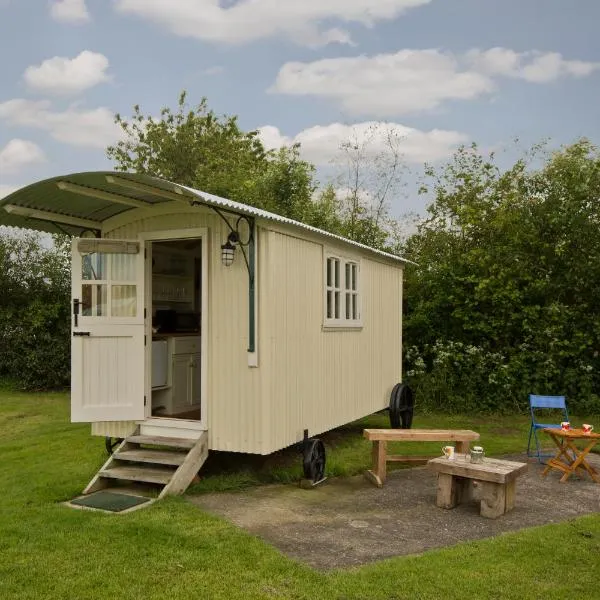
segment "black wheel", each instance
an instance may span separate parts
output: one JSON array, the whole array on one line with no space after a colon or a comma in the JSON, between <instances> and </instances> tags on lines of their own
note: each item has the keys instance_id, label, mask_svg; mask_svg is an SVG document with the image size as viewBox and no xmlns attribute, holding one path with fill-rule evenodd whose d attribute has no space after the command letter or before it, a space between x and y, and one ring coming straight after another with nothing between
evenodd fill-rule
<instances>
[{"instance_id":1,"label":"black wheel","mask_svg":"<svg viewBox=\"0 0 600 600\"><path fill-rule=\"evenodd\" d=\"M105 446L106 450L109 455L112 455L115 449L123 440L124 439L120 438L105 437Z\"/></svg>"},{"instance_id":2,"label":"black wheel","mask_svg":"<svg viewBox=\"0 0 600 600\"><path fill-rule=\"evenodd\" d=\"M325 473L326 457L324 443L319 439L307 439L304 445L303 454L303 462L304 478L310 480L314 483L321 481L324 477Z\"/></svg>"},{"instance_id":3,"label":"black wheel","mask_svg":"<svg viewBox=\"0 0 600 600\"><path fill-rule=\"evenodd\" d=\"M403 383L399 383L394 386L390 397L389 414L391 427L395 428L410 429L412 423L414 408L414 394L410 387Z\"/></svg>"}]
</instances>

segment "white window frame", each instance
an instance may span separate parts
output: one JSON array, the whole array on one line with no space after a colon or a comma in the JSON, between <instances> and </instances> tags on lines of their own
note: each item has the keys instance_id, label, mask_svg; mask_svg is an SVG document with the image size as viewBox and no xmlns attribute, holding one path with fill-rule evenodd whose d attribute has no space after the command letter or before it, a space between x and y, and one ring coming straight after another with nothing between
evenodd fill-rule
<instances>
[{"instance_id":1,"label":"white window frame","mask_svg":"<svg viewBox=\"0 0 600 600\"><path fill-rule=\"evenodd\" d=\"M362 312L362 306L361 267L359 259L341 254L337 252L325 249L323 256L323 329L359 329L363 327ZM335 293L339 294L339 313L337 318L328 316L328 298L331 293L335 299ZM330 259L339 263L339 282L328 281L328 267ZM346 305L348 296L351 303L354 296L356 313L353 318L347 318ZM355 266L355 290L346 279L346 266L350 266L350 273ZM350 308L353 313L354 308Z\"/></svg>"}]
</instances>

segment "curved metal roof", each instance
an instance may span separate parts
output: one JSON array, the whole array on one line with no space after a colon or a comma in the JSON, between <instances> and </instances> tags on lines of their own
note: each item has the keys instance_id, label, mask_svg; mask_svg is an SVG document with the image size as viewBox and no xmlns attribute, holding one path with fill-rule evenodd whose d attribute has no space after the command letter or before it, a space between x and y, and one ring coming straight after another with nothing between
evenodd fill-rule
<instances>
[{"instance_id":1,"label":"curved metal roof","mask_svg":"<svg viewBox=\"0 0 600 600\"><path fill-rule=\"evenodd\" d=\"M40 181L13 192L0 200L0 225L31 229L53 233L66 233L77 237L87 230L101 230L104 221L119 214L138 208L147 208L175 201L184 203L189 206L200 205L212 206L232 213L241 214L307 231L401 262L411 262L398 256L390 254L297 221L247 205L147 175L117 172L98 171L69 174Z\"/></svg>"}]
</instances>

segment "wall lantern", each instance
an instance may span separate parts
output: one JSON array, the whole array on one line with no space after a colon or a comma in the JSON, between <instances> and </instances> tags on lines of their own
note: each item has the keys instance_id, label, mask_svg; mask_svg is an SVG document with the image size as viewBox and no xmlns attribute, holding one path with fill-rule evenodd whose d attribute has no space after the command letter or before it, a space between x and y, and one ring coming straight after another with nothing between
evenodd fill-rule
<instances>
[{"instance_id":1,"label":"wall lantern","mask_svg":"<svg viewBox=\"0 0 600 600\"><path fill-rule=\"evenodd\" d=\"M239 234L235 231L233 231L228 234L227 242L221 246L222 255L221 256L222 260L222 264L227 267L231 266L234 260L235 254L235 246L239 241Z\"/></svg>"}]
</instances>

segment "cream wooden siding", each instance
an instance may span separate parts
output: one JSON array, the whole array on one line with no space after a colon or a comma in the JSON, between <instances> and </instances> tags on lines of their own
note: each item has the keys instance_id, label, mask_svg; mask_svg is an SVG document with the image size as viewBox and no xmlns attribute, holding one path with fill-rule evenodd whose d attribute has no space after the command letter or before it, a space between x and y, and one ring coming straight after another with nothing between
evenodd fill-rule
<instances>
[{"instance_id":1,"label":"cream wooden siding","mask_svg":"<svg viewBox=\"0 0 600 600\"><path fill-rule=\"evenodd\" d=\"M267 454L301 440L304 428L315 435L385 408L393 385L401 380L401 319L402 265L368 257L366 252L335 243L325 245L339 254L360 261L363 329L354 331L323 331L323 243L314 237L310 240L287 234L280 226L259 228L257 243L258 368L250 368L247 361L248 303L248 280L244 262L238 250L233 266L226 268L221 265L220 248L228 233L219 217L206 210L174 208L173 213L139 218L104 232L105 237L135 239L143 231L205 227L209 230L207 331L202 334L208 336L207 378L208 396L207 401L209 444L210 449ZM124 437L133 423L98 423L93 425L94 434Z\"/></svg>"},{"instance_id":2,"label":"cream wooden siding","mask_svg":"<svg viewBox=\"0 0 600 600\"><path fill-rule=\"evenodd\" d=\"M229 231L219 217L211 211L199 208L189 209L173 207L173 213L134 219L135 215L132 210L132 221L104 233L105 237L124 239L136 239L141 232L205 227L209 230L208 241L203 250L208 252L207 260L208 266L207 283L208 287L207 330L201 333L208 336L207 377L208 398L207 404L209 448L215 450L264 453L262 425L263 421L263 408L261 390L261 377L270 371L262 365L261 346L263 334L260 317L257 324L258 354L259 368L248 368L248 276L241 252L237 250L233 266L225 267L221 264L221 246L225 241ZM108 424L96 424L93 429L101 435L116 435L117 428L121 431L131 427L131 423L123 423L113 430ZM261 235L259 230L257 260L259 271L257 286L257 301L261 293L260 267L263 257L260 241Z\"/></svg>"},{"instance_id":3,"label":"cream wooden siding","mask_svg":"<svg viewBox=\"0 0 600 600\"><path fill-rule=\"evenodd\" d=\"M268 322L263 340L262 365L267 371L265 394L267 410L264 426L265 450L270 452L299 441L306 427L312 436L385 408L393 385L401 380L402 270L400 266L377 262L344 246L325 245L345 257L360 260L363 327L359 330L323 331L324 290L323 273L324 245L270 230L263 235L265 281L262 289L261 313Z\"/></svg>"}]
</instances>

